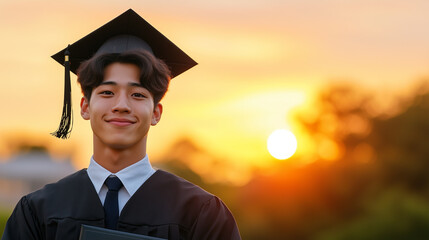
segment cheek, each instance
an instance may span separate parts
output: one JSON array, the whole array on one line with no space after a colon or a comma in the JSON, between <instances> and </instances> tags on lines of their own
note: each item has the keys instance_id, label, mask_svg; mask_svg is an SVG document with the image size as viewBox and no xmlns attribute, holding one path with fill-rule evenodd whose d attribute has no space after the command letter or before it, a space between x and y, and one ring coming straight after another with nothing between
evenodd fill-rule
<instances>
[{"instance_id":1,"label":"cheek","mask_svg":"<svg viewBox=\"0 0 429 240\"><path fill-rule=\"evenodd\" d=\"M104 112L109 109L111 104L108 98L103 101L99 101L98 99L93 99L95 100L90 103L90 108L91 112L96 114L99 113Z\"/></svg>"},{"instance_id":2,"label":"cheek","mask_svg":"<svg viewBox=\"0 0 429 240\"><path fill-rule=\"evenodd\" d=\"M137 115L139 116L142 121L147 122L151 122L153 115L152 109L151 109L147 107L148 108L142 108L135 111L138 111Z\"/></svg>"}]
</instances>

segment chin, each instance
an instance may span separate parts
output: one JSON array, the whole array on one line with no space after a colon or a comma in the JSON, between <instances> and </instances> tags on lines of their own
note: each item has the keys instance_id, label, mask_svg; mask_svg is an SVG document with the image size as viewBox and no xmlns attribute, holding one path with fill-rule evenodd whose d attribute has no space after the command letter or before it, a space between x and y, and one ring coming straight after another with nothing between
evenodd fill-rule
<instances>
[{"instance_id":1,"label":"chin","mask_svg":"<svg viewBox=\"0 0 429 240\"><path fill-rule=\"evenodd\" d=\"M146 140L146 136L133 134L132 132L118 134L110 131L109 134L94 134L94 143L97 142L97 145L103 148L103 146L109 148L117 150L131 149L137 147L142 146L144 149Z\"/></svg>"},{"instance_id":2,"label":"chin","mask_svg":"<svg viewBox=\"0 0 429 240\"><path fill-rule=\"evenodd\" d=\"M112 138L106 139L105 144L111 148L114 149L121 150L133 148L133 147L141 145L144 146L144 139L136 139L130 138L126 136L114 137L112 135Z\"/></svg>"},{"instance_id":3,"label":"chin","mask_svg":"<svg viewBox=\"0 0 429 240\"><path fill-rule=\"evenodd\" d=\"M127 144L123 142L110 142L105 145L112 149L119 150L123 150L129 148L129 144Z\"/></svg>"},{"instance_id":4,"label":"chin","mask_svg":"<svg viewBox=\"0 0 429 240\"><path fill-rule=\"evenodd\" d=\"M111 148L114 149L121 150L125 149L130 148L130 147L135 145L135 142L131 141L128 141L120 139L116 139L114 140L106 141L105 144Z\"/></svg>"}]
</instances>

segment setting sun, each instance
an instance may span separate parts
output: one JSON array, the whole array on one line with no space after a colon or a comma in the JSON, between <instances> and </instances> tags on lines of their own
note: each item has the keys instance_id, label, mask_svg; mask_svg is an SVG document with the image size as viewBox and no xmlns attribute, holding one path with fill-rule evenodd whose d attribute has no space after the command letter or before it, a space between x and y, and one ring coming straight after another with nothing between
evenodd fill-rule
<instances>
[{"instance_id":1,"label":"setting sun","mask_svg":"<svg viewBox=\"0 0 429 240\"><path fill-rule=\"evenodd\" d=\"M297 147L297 141L295 136L291 131L283 129L278 129L273 132L269 137L267 141L267 147L269 152L274 158L282 160L290 158L296 151Z\"/></svg>"}]
</instances>

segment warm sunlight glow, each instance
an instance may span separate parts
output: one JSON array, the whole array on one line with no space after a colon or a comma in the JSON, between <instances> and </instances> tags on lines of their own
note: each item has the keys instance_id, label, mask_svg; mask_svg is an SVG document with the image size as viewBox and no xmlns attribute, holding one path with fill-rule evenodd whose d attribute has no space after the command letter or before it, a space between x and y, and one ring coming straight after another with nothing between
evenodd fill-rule
<instances>
[{"instance_id":1,"label":"warm sunlight glow","mask_svg":"<svg viewBox=\"0 0 429 240\"><path fill-rule=\"evenodd\" d=\"M295 152L297 148L297 140L293 133L291 131L283 129L278 129L273 132L269 137L267 141L267 147L269 152L274 158L279 159L281 160L290 158Z\"/></svg>"}]
</instances>

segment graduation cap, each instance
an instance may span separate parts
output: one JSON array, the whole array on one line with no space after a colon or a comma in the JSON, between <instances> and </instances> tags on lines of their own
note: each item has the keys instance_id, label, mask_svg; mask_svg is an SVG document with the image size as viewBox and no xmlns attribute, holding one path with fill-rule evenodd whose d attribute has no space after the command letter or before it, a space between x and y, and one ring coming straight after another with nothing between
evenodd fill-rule
<instances>
[{"instance_id":1,"label":"graduation cap","mask_svg":"<svg viewBox=\"0 0 429 240\"><path fill-rule=\"evenodd\" d=\"M184 72L197 64L196 62L163 35L135 12L131 8L125 12L81 39L62 50L52 56L52 58L65 67L65 84L63 112L59 128L52 135L63 139L68 138L71 131L72 123L71 96L70 71L76 74L81 63L89 59L95 55L107 53L119 53L132 50L141 49L148 51L158 58L164 61L171 71L171 79Z\"/></svg>"}]
</instances>

